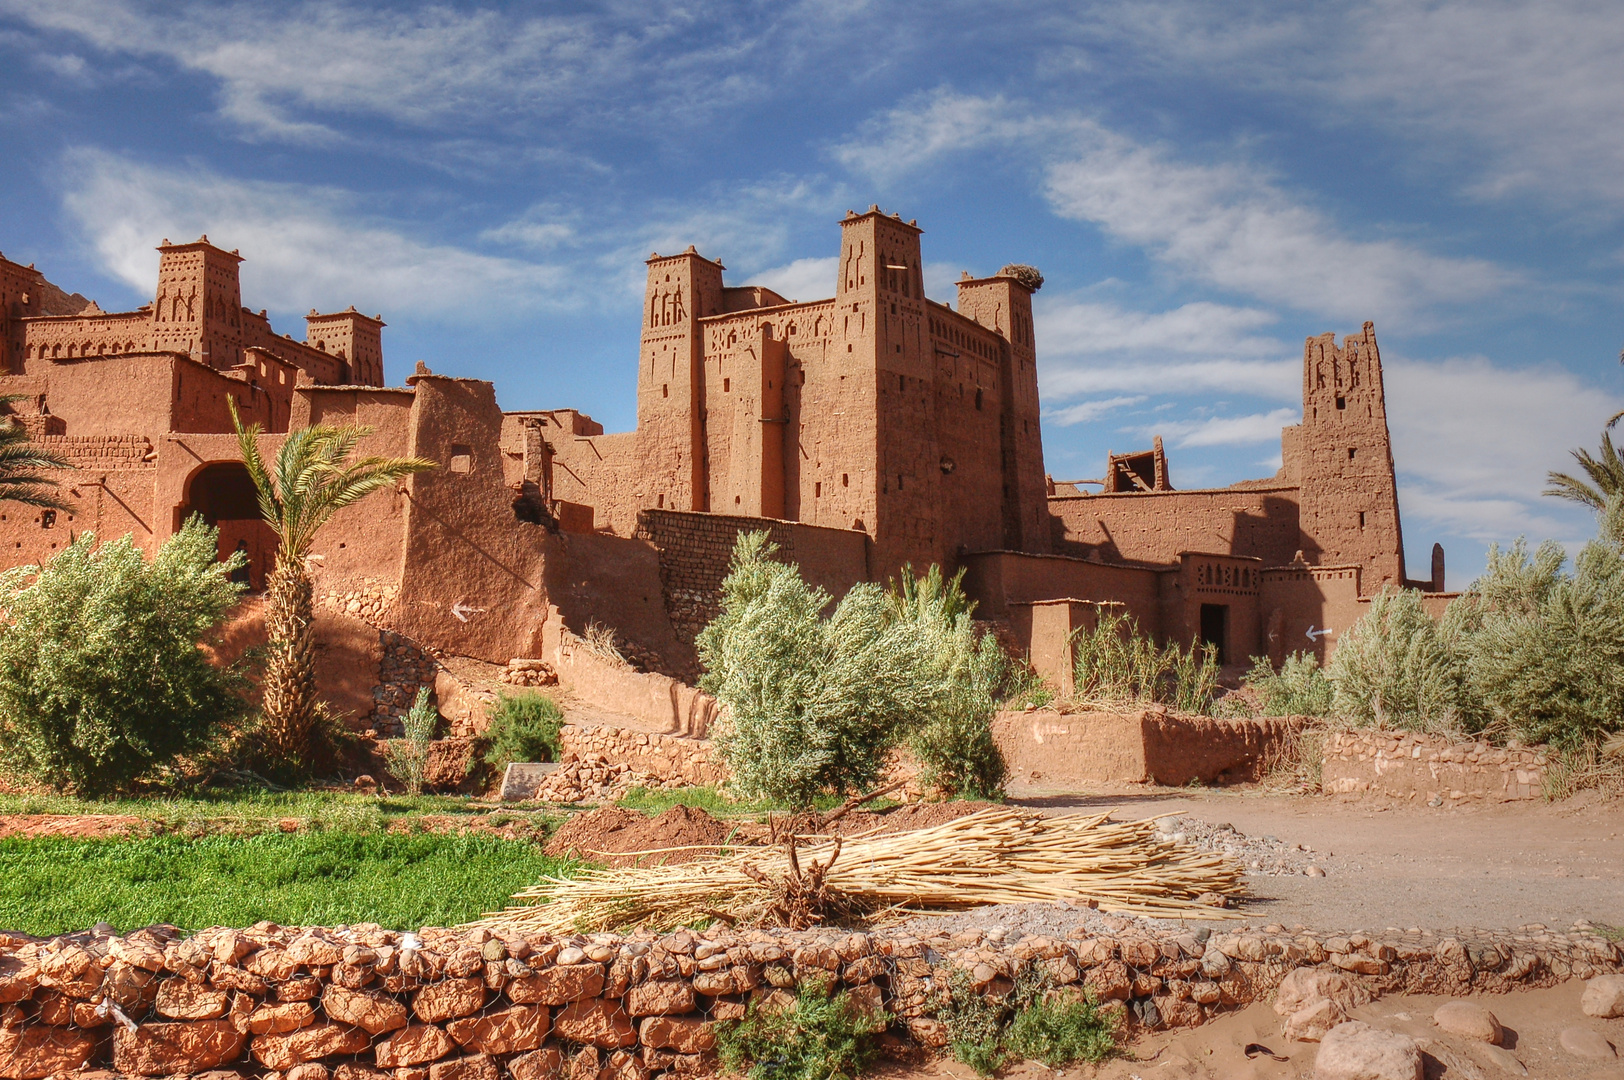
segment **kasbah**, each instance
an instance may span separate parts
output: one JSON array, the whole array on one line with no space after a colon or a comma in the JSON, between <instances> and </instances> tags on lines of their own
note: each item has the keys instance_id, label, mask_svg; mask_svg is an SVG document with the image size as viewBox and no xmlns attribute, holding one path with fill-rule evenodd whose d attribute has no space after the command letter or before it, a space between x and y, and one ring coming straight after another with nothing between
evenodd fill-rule
<instances>
[{"instance_id":1,"label":"kasbah","mask_svg":"<svg viewBox=\"0 0 1624 1080\"><path fill-rule=\"evenodd\" d=\"M1380 356L1372 323L1338 343L1331 332L1305 341L1301 423L1284 429L1277 475L1217 489L1176 490L1159 437L1148 451L1110 455L1092 491L1045 474L1031 297L1043 279L1025 265L959 281L954 305L924 297L919 226L875 208L843 218L833 298L791 301L764 287L726 287L722 263L688 250L649 257L638 365L636 430L612 434L575 409L503 412L491 382L435 375L420 363L403 387L383 386L382 316L311 310L301 342L241 303L238 255L208 241L163 245L153 302L115 314L55 287L36 269L0 258L0 390L30 435L77 467L55 474L74 504L67 512L12 506L0 513L0 559L7 567L46 560L84 529L156 549L194 512L218 528L221 553L246 552L255 589L273 566L275 545L239 456L227 401L269 437L318 422L371 427L360 453L427 458L441 465L336 515L311 555L321 619L323 692L358 726L392 734L404 707L370 674L443 655L501 664L528 657L567 671L571 644L590 624L610 628L637 669L666 676L662 710L694 711L695 634L710 620L736 535L763 528L811 581L838 597L856 581L885 581L934 563L965 572L964 588L984 618L1064 691L1070 681L1068 636L1109 609L1163 640L1211 642L1226 665L1307 650L1322 661L1384 587L1420 588L1431 610L1444 605L1442 548L1434 545L1430 581L1407 581Z\"/></svg>"}]
</instances>

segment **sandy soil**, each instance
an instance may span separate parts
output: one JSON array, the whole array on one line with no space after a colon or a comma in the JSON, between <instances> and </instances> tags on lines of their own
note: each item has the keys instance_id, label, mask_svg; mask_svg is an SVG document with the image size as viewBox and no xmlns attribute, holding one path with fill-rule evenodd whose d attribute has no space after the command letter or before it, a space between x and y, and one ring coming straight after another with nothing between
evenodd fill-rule
<instances>
[{"instance_id":1,"label":"sandy soil","mask_svg":"<svg viewBox=\"0 0 1624 1080\"><path fill-rule=\"evenodd\" d=\"M1576 980L1554 988L1478 998L1506 1027L1505 1052L1441 1033L1431 1022L1432 1013L1446 998L1423 996L1395 996L1379 1000L1355 1012L1355 1018L1424 1040L1428 1080L1493 1080L1522 1074L1506 1067L1506 1055L1516 1059L1531 1077L1555 1080L1624 1080L1624 1058L1608 1063L1582 1061L1563 1050L1558 1041L1562 1028L1585 1025L1599 1032L1617 1048L1624 1048L1624 1019L1599 1020L1583 1016L1578 1005L1584 984ZM1151 1035L1129 1044L1125 1058L1100 1065L1053 1070L1036 1063L1023 1063L1000 1074L1006 1080L1046 1080L1057 1076L1089 1080L1281 1080L1312 1077L1317 1044L1286 1042L1281 1036L1281 1018L1264 1002L1192 1030ZM887 1080L978 1080L971 1069L949 1059L911 1067L889 1066L877 1074ZM1290 1060L1280 1063L1264 1055L1247 1059L1244 1047L1255 1042Z\"/></svg>"},{"instance_id":2,"label":"sandy soil","mask_svg":"<svg viewBox=\"0 0 1624 1080\"><path fill-rule=\"evenodd\" d=\"M0 815L0 838L31 838L53 836L77 838L96 838L121 837L147 832L151 826L140 817L123 815L83 815L18 814L14 815Z\"/></svg>"},{"instance_id":3,"label":"sandy soil","mask_svg":"<svg viewBox=\"0 0 1624 1080\"><path fill-rule=\"evenodd\" d=\"M1017 793L1012 802L1052 813L1107 810L1124 819L1174 813L1232 825L1243 833L1311 848L1314 863L1326 871L1325 877L1248 874L1248 885L1257 898L1247 906L1257 921L1335 929L1478 926L1493 929L1537 923L1564 929L1579 919L1624 926L1624 800L1605 803L1582 797L1557 805L1538 802L1437 808L1335 797L1267 795L1250 788L1208 790L1123 788L1087 794Z\"/></svg>"}]
</instances>

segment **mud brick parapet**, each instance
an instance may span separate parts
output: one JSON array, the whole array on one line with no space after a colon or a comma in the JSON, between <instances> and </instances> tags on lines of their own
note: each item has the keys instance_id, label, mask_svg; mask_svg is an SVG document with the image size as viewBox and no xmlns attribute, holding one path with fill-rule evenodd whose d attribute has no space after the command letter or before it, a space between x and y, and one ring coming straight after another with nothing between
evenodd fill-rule
<instances>
[{"instance_id":1,"label":"mud brick parapet","mask_svg":"<svg viewBox=\"0 0 1624 1080\"><path fill-rule=\"evenodd\" d=\"M1019 973L1032 968L1055 986L1080 988L1113 1005L1131 1027L1183 1027L1266 997L1296 967L1337 969L1372 994L1497 992L1620 970L1620 948L1591 932L1484 932L1360 934L1153 932L1099 936L1079 927L1066 940L977 930L925 938L837 931L750 931L557 937L479 930L397 933L367 925L292 930L261 922L248 930L209 929L187 939L170 927L151 927L119 937L93 931L44 940L9 934L0 939L0 1078L24 1080L108 1064L122 1076L167 1076L227 1068L282 1080L328 1074L339 1080L581 1079L636 1080L714 1072L715 1022L742 1017L749 1002L785 1006L802 985L817 982L848 990L861 1008L889 1012L897 1032L934 1048L946 1042L945 1026L936 1017L955 968L979 991L1008 990ZM298 1069L313 1062L332 1072Z\"/></svg>"},{"instance_id":2,"label":"mud brick parapet","mask_svg":"<svg viewBox=\"0 0 1624 1080\"><path fill-rule=\"evenodd\" d=\"M1549 756L1544 748L1503 748L1480 742L1458 743L1443 737L1387 731L1364 730L1328 733L1324 746L1322 789L1331 794L1361 793L1427 801L1477 798L1504 801L1541 799Z\"/></svg>"},{"instance_id":3,"label":"mud brick parapet","mask_svg":"<svg viewBox=\"0 0 1624 1080\"><path fill-rule=\"evenodd\" d=\"M658 552L661 582L668 614L679 639L691 643L700 631L719 614L720 591L737 537L742 533L765 530L779 550L778 557L799 566L805 578L839 598L854 583L868 579L867 537L860 531L827 528L773 519L644 509L637 514L636 536L653 544Z\"/></svg>"},{"instance_id":4,"label":"mud brick parapet","mask_svg":"<svg viewBox=\"0 0 1624 1080\"><path fill-rule=\"evenodd\" d=\"M568 724L560 728L560 740L565 759L584 759L597 754L610 762L630 766L635 772L664 780L677 779L696 785L718 785L728 778L728 771L715 757L711 742L707 740L659 734L607 726L587 726Z\"/></svg>"}]
</instances>

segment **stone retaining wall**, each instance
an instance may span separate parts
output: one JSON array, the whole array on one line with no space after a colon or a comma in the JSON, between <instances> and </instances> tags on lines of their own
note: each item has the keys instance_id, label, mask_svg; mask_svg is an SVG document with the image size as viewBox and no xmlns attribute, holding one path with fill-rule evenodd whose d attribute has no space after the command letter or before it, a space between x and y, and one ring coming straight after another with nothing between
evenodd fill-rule
<instances>
[{"instance_id":1,"label":"stone retaining wall","mask_svg":"<svg viewBox=\"0 0 1624 1080\"><path fill-rule=\"evenodd\" d=\"M1482 743L1458 743L1442 737L1381 730L1358 730L1327 733L1323 752L1322 791L1333 794L1366 793L1433 803L1477 798L1499 801L1541 799L1548 756L1544 748L1504 748Z\"/></svg>"},{"instance_id":2,"label":"stone retaining wall","mask_svg":"<svg viewBox=\"0 0 1624 1080\"><path fill-rule=\"evenodd\" d=\"M565 760L586 758L598 754L610 762L627 765L637 772L664 780L679 779L692 785L710 785L722 783L729 775L724 766L712 757L712 744L707 740L665 735L606 726L590 726L567 724L559 732Z\"/></svg>"},{"instance_id":3,"label":"stone retaining wall","mask_svg":"<svg viewBox=\"0 0 1624 1080\"><path fill-rule=\"evenodd\" d=\"M750 1001L781 1008L811 979L847 988L862 1009L883 1009L896 1019L891 1033L934 1048L945 1044L946 1028L936 1017L955 968L979 991L1006 992L1021 971L1034 968L1054 986L1080 988L1115 1006L1129 1027L1188 1026L1265 997L1295 968L1321 966L1345 973L1372 994L1399 992L1455 994L1539 986L1620 969L1620 949L1595 933L1544 931L1317 935L1268 927L1261 933L1134 932L1104 937L1079 929L1068 940L975 930L926 938L842 932L718 931L560 938L485 930L396 933L366 925L296 930L261 922L248 930L210 929L187 939L170 927L151 927L120 937L93 931L46 940L7 935L0 939L0 1077L21 1080L109 1065L121 1076L256 1075L284 1080L542 1080L636 1080L713 1072L716 1021L741 1017Z\"/></svg>"}]
</instances>

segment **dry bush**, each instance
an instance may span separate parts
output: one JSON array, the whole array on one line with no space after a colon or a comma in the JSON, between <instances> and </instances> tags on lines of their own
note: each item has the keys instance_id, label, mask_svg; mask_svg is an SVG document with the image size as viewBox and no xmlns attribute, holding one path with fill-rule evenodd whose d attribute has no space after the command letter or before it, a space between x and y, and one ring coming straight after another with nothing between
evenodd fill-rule
<instances>
[{"instance_id":1,"label":"dry bush","mask_svg":"<svg viewBox=\"0 0 1624 1080\"><path fill-rule=\"evenodd\" d=\"M1217 691L1218 664L1213 646L1193 643L1188 650L1173 642L1161 649L1149 636L1141 633L1135 619L1101 610L1093 629L1080 629L1073 637L1075 687L1074 697L1077 703L1109 707L1127 704L1162 703L1186 713L1210 715Z\"/></svg>"}]
</instances>

